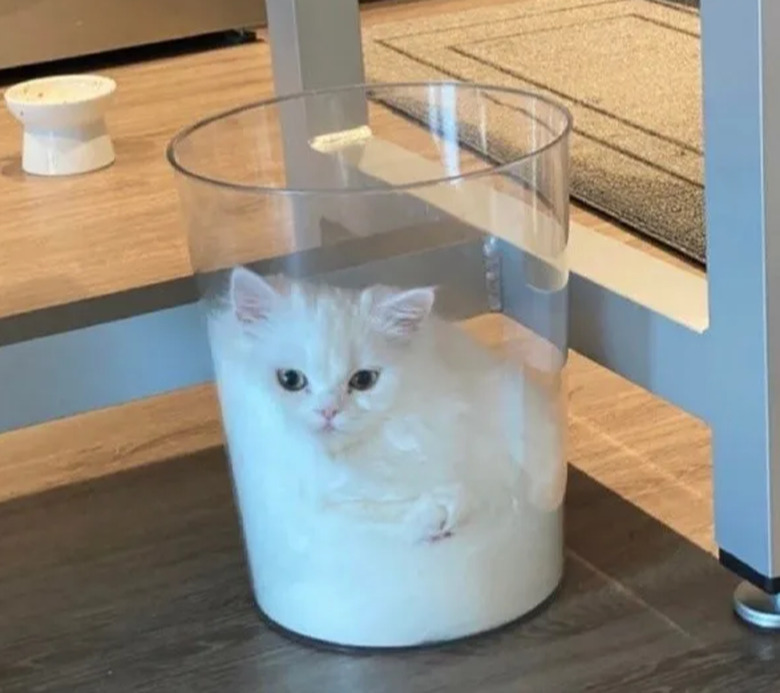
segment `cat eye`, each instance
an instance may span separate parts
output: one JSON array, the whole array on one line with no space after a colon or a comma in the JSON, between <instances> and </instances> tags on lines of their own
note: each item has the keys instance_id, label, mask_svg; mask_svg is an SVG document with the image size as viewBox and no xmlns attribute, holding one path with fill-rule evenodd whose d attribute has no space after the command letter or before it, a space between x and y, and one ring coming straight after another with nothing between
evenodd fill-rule
<instances>
[{"instance_id":1,"label":"cat eye","mask_svg":"<svg viewBox=\"0 0 780 693\"><path fill-rule=\"evenodd\" d=\"M349 386L351 390L364 391L368 390L376 384L379 376L379 372L375 370L359 370L354 373L350 379Z\"/></svg>"},{"instance_id":2,"label":"cat eye","mask_svg":"<svg viewBox=\"0 0 780 693\"><path fill-rule=\"evenodd\" d=\"M293 392L301 390L307 386L308 382L305 376L301 371L290 369L284 369L282 370L278 370L276 374L278 382L282 388L288 391Z\"/></svg>"}]
</instances>

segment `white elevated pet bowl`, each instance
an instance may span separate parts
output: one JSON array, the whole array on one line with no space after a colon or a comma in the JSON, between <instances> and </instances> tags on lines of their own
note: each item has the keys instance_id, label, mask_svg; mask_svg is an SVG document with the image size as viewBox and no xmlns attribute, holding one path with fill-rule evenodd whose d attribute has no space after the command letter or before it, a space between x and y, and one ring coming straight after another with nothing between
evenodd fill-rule
<instances>
[{"instance_id":1,"label":"white elevated pet bowl","mask_svg":"<svg viewBox=\"0 0 780 693\"><path fill-rule=\"evenodd\" d=\"M114 148L105 123L105 112L117 85L111 78L93 75L66 75L31 80L10 87L4 95L7 108L24 127L22 167L27 173L50 176L70 175L88 172L108 166L115 160Z\"/></svg>"}]
</instances>

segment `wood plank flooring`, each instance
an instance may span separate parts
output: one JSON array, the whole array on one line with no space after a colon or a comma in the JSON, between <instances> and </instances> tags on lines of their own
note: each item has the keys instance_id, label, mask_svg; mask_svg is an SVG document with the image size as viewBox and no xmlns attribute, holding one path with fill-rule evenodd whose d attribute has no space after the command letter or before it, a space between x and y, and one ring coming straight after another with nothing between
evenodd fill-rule
<instances>
[{"instance_id":1,"label":"wood plank flooring","mask_svg":"<svg viewBox=\"0 0 780 693\"><path fill-rule=\"evenodd\" d=\"M0 488L5 489L0 514L0 690L5 691L345 691L375 692L502 691L733 691L736 680L752 691L771 691L779 671L779 639L752 633L731 616L730 597L737 580L718 565L712 551L707 428L581 357L574 354L568 367L571 451L566 523L567 564L563 589L548 610L531 621L469 643L413 654L352 657L319 652L287 640L262 625L254 610L247 579L213 391L205 386L0 436Z\"/></svg>"},{"instance_id":2,"label":"wood plank flooring","mask_svg":"<svg viewBox=\"0 0 780 693\"><path fill-rule=\"evenodd\" d=\"M780 639L748 630L731 616L730 597L737 580L718 565L713 553L709 433L705 425L574 353L568 366L570 438L566 576L558 599L538 618L494 635L444 649L407 654L357 657L320 652L295 644L267 629L256 616L249 591L213 389L206 385L0 436L0 687L1 693L62 692L377 693L536 693L543 692L775 691L780 680ZM152 181L122 175L118 166L91 221L68 211L66 195L23 187L6 120L0 120L0 195L17 195L0 222L5 245L0 265L0 316L73 296L189 271L182 245L169 242L177 214L161 158L161 144L180 123L165 90L190 77L172 73L170 61L137 67L147 86L125 90L122 120L114 123L125 159L158 167ZM376 3L364 9L364 21L382 21L468 6L471 0L428 0L424 2ZM237 59L226 92L244 101L242 89L271 92L268 61L260 56L250 69ZM143 203L134 232L116 233L115 186L121 183ZM574 218L673 262L682 262L581 209ZM111 268L89 260L79 249L96 244L117 256ZM57 271L38 267L36 249L59 252ZM213 55L192 58L201 69L213 69ZM197 109L223 106L207 92ZM149 103L156 95L163 99L151 116ZM20 219L34 221L28 229L16 229ZM154 250L148 255L136 250L145 242ZM229 61L244 48L221 53Z\"/></svg>"},{"instance_id":3,"label":"wood plank flooring","mask_svg":"<svg viewBox=\"0 0 780 693\"><path fill-rule=\"evenodd\" d=\"M258 620L250 597L225 461L217 449L11 500L0 505L0 589L3 617L0 621L0 689L7 693L39 691L265 691L456 692L543 691L773 690L780 640L751 634L730 616L728 602L734 582L710 554L575 467L572 473L568 498L566 576L560 594L548 610L530 622L469 643L411 654L355 657L318 652L273 633ZM734 688L735 680L750 687Z\"/></svg>"}]
</instances>

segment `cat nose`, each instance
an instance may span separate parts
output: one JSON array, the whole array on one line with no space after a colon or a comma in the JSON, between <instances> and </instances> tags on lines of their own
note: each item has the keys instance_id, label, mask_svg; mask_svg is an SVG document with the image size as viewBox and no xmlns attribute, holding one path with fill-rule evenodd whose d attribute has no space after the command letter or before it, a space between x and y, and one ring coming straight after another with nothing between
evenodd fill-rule
<instances>
[{"instance_id":1,"label":"cat nose","mask_svg":"<svg viewBox=\"0 0 780 693\"><path fill-rule=\"evenodd\" d=\"M340 410L336 407L330 406L332 407L324 407L317 410L317 413L321 415L324 418L329 421L333 419Z\"/></svg>"}]
</instances>

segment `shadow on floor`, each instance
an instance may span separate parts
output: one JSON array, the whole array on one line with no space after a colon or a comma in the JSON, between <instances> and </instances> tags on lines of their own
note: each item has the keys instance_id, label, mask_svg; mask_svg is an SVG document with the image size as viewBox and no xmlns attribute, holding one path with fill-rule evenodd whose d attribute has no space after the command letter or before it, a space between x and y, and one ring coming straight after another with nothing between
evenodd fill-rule
<instances>
[{"instance_id":1,"label":"shadow on floor","mask_svg":"<svg viewBox=\"0 0 780 693\"><path fill-rule=\"evenodd\" d=\"M571 472L567 521L568 556L566 577L557 600L536 619L494 635L440 649L402 654L349 656L320 652L287 641L260 624L250 596L226 463L219 449L0 504L0 690L9 693L20 691L181 691L362 693L503 692L705 690L773 690L779 641L750 632L732 618L729 601L736 581L707 553L575 469Z\"/></svg>"}]
</instances>

